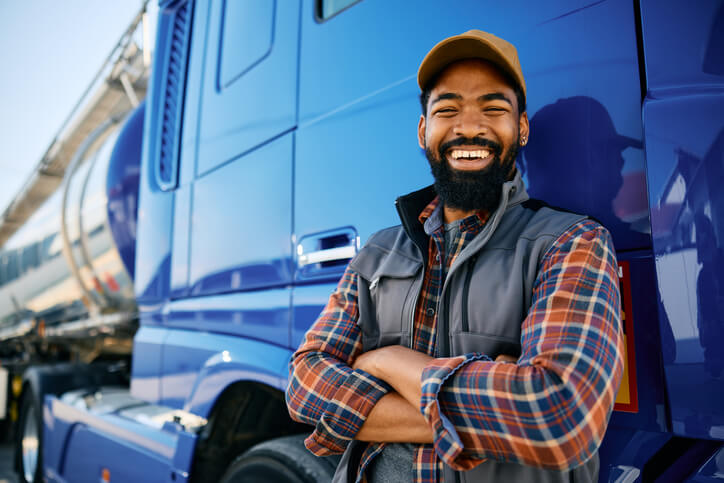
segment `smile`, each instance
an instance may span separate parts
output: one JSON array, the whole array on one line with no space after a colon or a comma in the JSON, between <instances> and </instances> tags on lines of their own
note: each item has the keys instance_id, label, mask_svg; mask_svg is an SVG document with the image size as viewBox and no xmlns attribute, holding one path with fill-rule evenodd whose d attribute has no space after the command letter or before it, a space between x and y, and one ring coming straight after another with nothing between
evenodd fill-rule
<instances>
[{"instance_id":1,"label":"smile","mask_svg":"<svg viewBox=\"0 0 724 483\"><path fill-rule=\"evenodd\" d=\"M461 159L485 159L490 155L490 151L485 149L471 150L458 149L454 149L450 151L449 155L452 159L456 160Z\"/></svg>"}]
</instances>

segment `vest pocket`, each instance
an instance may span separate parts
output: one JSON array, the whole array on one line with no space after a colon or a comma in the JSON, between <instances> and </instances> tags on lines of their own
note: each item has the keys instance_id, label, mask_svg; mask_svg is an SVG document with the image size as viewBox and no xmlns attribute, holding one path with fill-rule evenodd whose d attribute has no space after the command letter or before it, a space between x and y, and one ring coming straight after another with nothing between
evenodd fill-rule
<instances>
[{"instance_id":1,"label":"vest pocket","mask_svg":"<svg viewBox=\"0 0 724 483\"><path fill-rule=\"evenodd\" d=\"M374 271L364 270L370 264L360 264L358 272L361 278L359 286L359 306L360 316L358 321L363 333L363 350L365 351L384 346L398 344L408 346L409 342L414 304L411 300L415 298L413 287L418 279L422 266L422 262L399 256L387 256L374 266Z\"/></svg>"}]
</instances>

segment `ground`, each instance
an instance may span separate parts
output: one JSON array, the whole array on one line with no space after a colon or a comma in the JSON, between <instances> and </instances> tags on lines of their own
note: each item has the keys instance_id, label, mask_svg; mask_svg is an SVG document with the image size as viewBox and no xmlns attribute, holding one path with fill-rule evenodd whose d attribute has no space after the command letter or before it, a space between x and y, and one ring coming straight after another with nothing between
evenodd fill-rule
<instances>
[{"instance_id":1,"label":"ground","mask_svg":"<svg viewBox=\"0 0 724 483\"><path fill-rule=\"evenodd\" d=\"M13 449L10 443L5 442L5 443L0 444L0 483L17 483L17 478L13 470Z\"/></svg>"}]
</instances>

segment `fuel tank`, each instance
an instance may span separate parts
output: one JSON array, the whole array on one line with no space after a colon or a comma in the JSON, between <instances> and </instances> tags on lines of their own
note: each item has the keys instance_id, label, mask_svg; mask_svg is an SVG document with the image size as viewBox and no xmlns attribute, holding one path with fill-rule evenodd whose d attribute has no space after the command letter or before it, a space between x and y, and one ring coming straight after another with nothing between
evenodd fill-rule
<instances>
[{"instance_id":1,"label":"fuel tank","mask_svg":"<svg viewBox=\"0 0 724 483\"><path fill-rule=\"evenodd\" d=\"M61 186L21 228L0 249L0 341L19 324L31 320L47 327L93 315L135 311L133 284L137 211L138 184L145 104L141 105L130 114L109 120L90 133L71 161Z\"/></svg>"}]
</instances>

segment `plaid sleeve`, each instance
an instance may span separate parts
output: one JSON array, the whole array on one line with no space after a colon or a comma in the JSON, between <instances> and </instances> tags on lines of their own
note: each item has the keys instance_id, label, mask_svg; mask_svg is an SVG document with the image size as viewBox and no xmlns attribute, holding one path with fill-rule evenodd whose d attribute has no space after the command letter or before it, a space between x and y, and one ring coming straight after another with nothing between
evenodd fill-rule
<instances>
[{"instance_id":1,"label":"plaid sleeve","mask_svg":"<svg viewBox=\"0 0 724 483\"><path fill-rule=\"evenodd\" d=\"M379 399L389 391L387 383L361 370L354 370L349 366L362 350L360 328L357 324L358 312L357 298L358 288L358 275L348 267L324 310L306 334L304 340L290 361L290 374L286 397L287 406L291 416L294 420L315 426L315 430L305 442L306 447L316 455L320 456L343 452L362 426L368 414Z\"/></svg>"},{"instance_id":2,"label":"plaid sleeve","mask_svg":"<svg viewBox=\"0 0 724 483\"><path fill-rule=\"evenodd\" d=\"M522 354L516 364L493 362L478 354L436 359L425 368L422 377L421 411L435 431L435 449L440 458L455 469L468 470L487 458L558 470L571 469L584 463L595 453L601 442L612 410L623 369L622 354L623 348L617 263L608 231L594 222L587 220L575 225L557 239L544 257L534 288L532 307L522 325Z\"/></svg>"}]
</instances>

